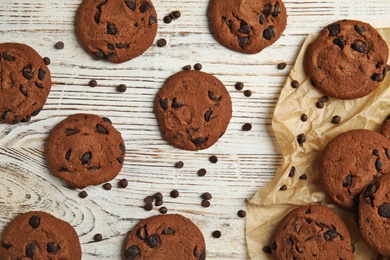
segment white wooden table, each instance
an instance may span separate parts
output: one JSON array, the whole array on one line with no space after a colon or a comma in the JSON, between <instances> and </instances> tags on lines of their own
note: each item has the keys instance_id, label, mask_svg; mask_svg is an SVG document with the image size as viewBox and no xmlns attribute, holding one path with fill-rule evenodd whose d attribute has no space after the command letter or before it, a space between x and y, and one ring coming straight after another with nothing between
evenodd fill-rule
<instances>
[{"instance_id":1,"label":"white wooden table","mask_svg":"<svg viewBox=\"0 0 390 260\"><path fill-rule=\"evenodd\" d=\"M237 211L245 208L245 199L250 197L265 183L270 180L283 159L274 144L274 139L270 124L274 108L283 83L307 34L320 31L327 24L340 19L357 19L371 23L374 27L390 27L390 0L341 0L285 1L288 14L288 25L282 37L272 46L255 55L244 55L228 50L217 43L209 33L206 15L208 0L153 0L158 16L159 27L156 39L164 38L169 42L166 47L160 48L154 45L142 56L122 64L114 64L92 60L80 47L74 34L74 17L81 0L2 0L0 6L0 38L2 42L23 42L37 50L40 55L52 59L49 68L52 74L53 86L43 111L28 124L0 125L0 231L18 214L33 210L45 211L70 223L79 234L83 252L83 259L120 259L120 254L125 235L140 219L159 214L157 206L150 213L141 208L145 197L160 191L164 196L164 204L170 213L179 213L193 220L203 233L207 243L207 259L248 259L245 244L245 219L237 218ZM152 109L154 96L166 78L188 64L192 65L198 62L203 65L203 70L216 76L225 84L230 93L233 103L233 117L226 133L217 144L207 150L196 152L178 150L168 145L161 137ZM68 115L81 112L92 113L110 118L115 126L122 134L127 148L124 168L113 182L113 190L107 191L100 186L84 188L89 195L85 200L78 197L79 190L71 190L62 182L50 174L44 160L44 144L51 129ZM161 18L175 10L180 10L183 16L169 24L164 24ZM241 80L254 94L250 97L245 97L242 91L235 90L234 84ZM202 192L212 193L211 208L200 207ZM118 180L128 178L129 186L123 189L117 187ZM118 93L114 87L123 83L129 87L125 93ZM180 197L175 199L168 197L172 188L180 191ZM240 130L244 123L250 123L254 126L250 132ZM57 51L53 45L58 41L64 41L65 48ZM217 240L210 235L215 230L220 230L223 236ZM103 234L103 241L94 243L93 236L97 233ZM209 155L216 155L219 159L216 165L208 161ZM196 172L201 168L208 169L205 177L199 177ZM99 85L94 88L87 86L90 79L96 79ZM281 71L275 67L281 62L287 62L287 68ZM179 159L185 163L181 170L173 167Z\"/></svg>"}]
</instances>

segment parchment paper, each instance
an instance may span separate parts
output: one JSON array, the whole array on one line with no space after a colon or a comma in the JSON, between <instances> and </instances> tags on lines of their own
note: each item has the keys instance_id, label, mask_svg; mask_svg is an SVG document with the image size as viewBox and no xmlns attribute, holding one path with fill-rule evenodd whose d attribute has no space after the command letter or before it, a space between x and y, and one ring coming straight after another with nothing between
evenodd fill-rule
<instances>
[{"instance_id":1,"label":"parchment paper","mask_svg":"<svg viewBox=\"0 0 390 260\"><path fill-rule=\"evenodd\" d=\"M294 208L303 205L314 204L327 206L339 213L348 226L355 246L355 259L376 259L376 254L371 251L360 239L356 223L352 213L345 211L332 204L331 200L325 195L319 181L317 164L319 155L329 141L340 133L353 129L367 129L378 131L384 120L390 113L390 72L377 90L365 97L353 100L339 100L331 97L322 109L318 109L315 104L324 94L315 89L311 84L303 69L303 57L308 44L318 36L310 34L304 43L298 56L294 67L284 85L275 109L272 124L272 128L275 134L277 142L283 155L283 163L276 173L274 179L260 189L247 203L246 236L248 249L251 259L272 259L272 255L263 252L262 248L270 243L274 230L281 219ZM377 29L390 47L390 28ZM301 148L296 141L297 136L302 133L306 135L307 140ZM334 115L342 116L340 124L332 124L331 120ZM300 84L299 88L295 89L291 87L292 80L297 80ZM294 177L288 177L292 165L297 169ZM309 116L307 122L302 122L300 118L303 112ZM307 174L307 180L298 179L303 174ZM282 185L286 185L288 189L283 191L279 190Z\"/></svg>"}]
</instances>

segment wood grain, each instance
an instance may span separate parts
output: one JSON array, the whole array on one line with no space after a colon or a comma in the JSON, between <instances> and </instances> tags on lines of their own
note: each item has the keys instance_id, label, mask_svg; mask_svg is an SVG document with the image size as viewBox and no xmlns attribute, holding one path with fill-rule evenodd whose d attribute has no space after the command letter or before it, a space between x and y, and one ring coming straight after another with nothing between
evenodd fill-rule
<instances>
[{"instance_id":1,"label":"wood grain","mask_svg":"<svg viewBox=\"0 0 390 260\"><path fill-rule=\"evenodd\" d=\"M219 45L209 33L206 15L208 0L153 0L158 14L159 27L156 39L165 38L169 44L162 49L153 44L142 56L121 65L92 60L80 47L74 34L74 15L81 0L58 1L54 0L2 0L0 7L0 36L2 42L20 42L28 44L39 52L42 57L50 57L52 62L49 66L54 84L43 111L28 124L0 125L0 231L19 213L34 210L43 210L67 221L76 229L82 243L83 259L120 259L120 251L125 235L140 219L158 214L157 208L150 212L142 210L143 198L156 192L163 192L164 204L171 213L180 213L193 220L204 234L207 245L207 259L247 259L244 228L245 220L237 217L237 211L245 208L245 199L252 196L259 188L271 179L283 159L275 145L270 123L279 93L305 37L310 33L317 32L326 25L336 20L345 18L366 21L377 27L390 27L390 6L388 0L370 0L284 1L288 12L288 25L283 35L275 44L255 55L245 55L233 52ZM154 97L166 78L188 64L194 65L197 61L202 63L204 71L215 75L225 84L231 95L233 103L233 117L226 133L216 145L204 151L195 152L183 151L171 147L161 138L152 109ZM73 190L49 173L44 158L44 144L50 130L66 116L81 112L87 112L109 117L117 129L122 133L127 148L124 168L113 182L113 190L107 191L100 186L85 188L89 195L85 200L78 197L79 190ZM169 24L163 24L162 18L174 10L180 10L183 16ZM202 208L200 195L208 190L213 196L210 208ZM253 95L248 98L234 88L236 81L243 81L246 89L252 89ZM117 188L117 182L123 178L129 179L129 186L125 189ZM123 83L129 87L125 93L116 93L115 86ZM180 197L175 199L168 197L172 189L180 190ZM253 123L252 131L246 132L241 130L242 124ZM64 50L55 50L54 45L59 40L66 44ZM220 229L223 236L219 239L212 238L211 232ZM208 160L209 155L218 155L218 164L211 164ZM196 173L199 168L207 168L207 176L199 177ZM97 233L103 234L103 242L93 242L93 236ZM99 85L93 89L88 86L89 79L96 79ZM183 169L177 169L173 166L179 159L185 163ZM281 71L275 67L281 62L287 62L287 68Z\"/></svg>"}]
</instances>

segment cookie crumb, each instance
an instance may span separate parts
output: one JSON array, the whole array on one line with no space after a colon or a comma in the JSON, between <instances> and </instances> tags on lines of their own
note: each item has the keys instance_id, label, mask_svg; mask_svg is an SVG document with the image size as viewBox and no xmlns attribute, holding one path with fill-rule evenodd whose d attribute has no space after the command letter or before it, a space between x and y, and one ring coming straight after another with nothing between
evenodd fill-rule
<instances>
[{"instance_id":1,"label":"cookie crumb","mask_svg":"<svg viewBox=\"0 0 390 260\"><path fill-rule=\"evenodd\" d=\"M217 230L213 232L212 231L212 236L215 238L220 238L221 236L221 231Z\"/></svg>"},{"instance_id":2,"label":"cookie crumb","mask_svg":"<svg viewBox=\"0 0 390 260\"><path fill-rule=\"evenodd\" d=\"M107 190L111 190L112 186L110 183L106 183L104 184L103 185L103 189Z\"/></svg>"},{"instance_id":3,"label":"cookie crumb","mask_svg":"<svg viewBox=\"0 0 390 260\"><path fill-rule=\"evenodd\" d=\"M198 176L205 176L207 172L206 169L202 168L200 169L199 169L197 173L198 173Z\"/></svg>"},{"instance_id":4,"label":"cookie crumb","mask_svg":"<svg viewBox=\"0 0 390 260\"><path fill-rule=\"evenodd\" d=\"M239 210L237 213L238 217L243 218L247 217L246 216L246 211L242 210Z\"/></svg>"},{"instance_id":5,"label":"cookie crumb","mask_svg":"<svg viewBox=\"0 0 390 260\"><path fill-rule=\"evenodd\" d=\"M287 64L283 62L284 63L279 63L277 66L278 69L281 70L285 69Z\"/></svg>"},{"instance_id":6,"label":"cookie crumb","mask_svg":"<svg viewBox=\"0 0 390 260\"><path fill-rule=\"evenodd\" d=\"M63 49L64 47L64 43L62 41L59 41L53 46L57 49Z\"/></svg>"},{"instance_id":7,"label":"cookie crumb","mask_svg":"<svg viewBox=\"0 0 390 260\"><path fill-rule=\"evenodd\" d=\"M291 87L294 88L298 88L299 86L299 82L297 80L293 80L291 83Z\"/></svg>"},{"instance_id":8,"label":"cookie crumb","mask_svg":"<svg viewBox=\"0 0 390 260\"><path fill-rule=\"evenodd\" d=\"M93 79L91 80L90 80L88 85L91 87L96 87L97 85L97 81Z\"/></svg>"},{"instance_id":9,"label":"cookie crumb","mask_svg":"<svg viewBox=\"0 0 390 260\"><path fill-rule=\"evenodd\" d=\"M94 240L97 242L104 240L103 239L101 234L99 233L98 233L94 235Z\"/></svg>"},{"instance_id":10,"label":"cookie crumb","mask_svg":"<svg viewBox=\"0 0 390 260\"><path fill-rule=\"evenodd\" d=\"M175 167L181 169L179 168L183 168L184 164L182 161L178 161L175 165Z\"/></svg>"},{"instance_id":11,"label":"cookie crumb","mask_svg":"<svg viewBox=\"0 0 390 260\"><path fill-rule=\"evenodd\" d=\"M122 188L126 188L128 185L128 181L125 179L123 179L119 181L119 187Z\"/></svg>"},{"instance_id":12,"label":"cookie crumb","mask_svg":"<svg viewBox=\"0 0 390 260\"><path fill-rule=\"evenodd\" d=\"M173 198L175 198L179 197L179 191L177 190L173 190L170 192L170 196Z\"/></svg>"},{"instance_id":13,"label":"cookie crumb","mask_svg":"<svg viewBox=\"0 0 390 260\"><path fill-rule=\"evenodd\" d=\"M242 130L245 131L250 131L252 129L252 125L250 123L246 123L242 126Z\"/></svg>"},{"instance_id":14,"label":"cookie crumb","mask_svg":"<svg viewBox=\"0 0 390 260\"><path fill-rule=\"evenodd\" d=\"M218 162L218 160L217 156L213 155L209 157L209 161L212 163L214 163L214 164Z\"/></svg>"},{"instance_id":15,"label":"cookie crumb","mask_svg":"<svg viewBox=\"0 0 390 260\"><path fill-rule=\"evenodd\" d=\"M244 83L242 82L237 82L235 85L236 90L242 90L244 87Z\"/></svg>"},{"instance_id":16,"label":"cookie crumb","mask_svg":"<svg viewBox=\"0 0 390 260\"><path fill-rule=\"evenodd\" d=\"M79 197L81 198L85 198L89 195L88 194L86 191L82 191L79 193Z\"/></svg>"}]
</instances>

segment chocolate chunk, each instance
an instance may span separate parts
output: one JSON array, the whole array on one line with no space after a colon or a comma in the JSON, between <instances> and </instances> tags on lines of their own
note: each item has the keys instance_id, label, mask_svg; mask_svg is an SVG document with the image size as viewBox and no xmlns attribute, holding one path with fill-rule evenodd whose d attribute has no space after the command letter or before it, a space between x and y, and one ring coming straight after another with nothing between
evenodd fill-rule
<instances>
[{"instance_id":1,"label":"chocolate chunk","mask_svg":"<svg viewBox=\"0 0 390 260\"><path fill-rule=\"evenodd\" d=\"M289 245L293 246L291 245L294 245L294 242L291 237L290 237L286 239L286 241Z\"/></svg>"},{"instance_id":2,"label":"chocolate chunk","mask_svg":"<svg viewBox=\"0 0 390 260\"><path fill-rule=\"evenodd\" d=\"M3 241L1 241L1 246L7 249L11 248L13 246L9 243L7 243Z\"/></svg>"},{"instance_id":3,"label":"chocolate chunk","mask_svg":"<svg viewBox=\"0 0 390 260\"><path fill-rule=\"evenodd\" d=\"M68 136L69 136L79 133L80 131L79 129L71 128L66 128L65 131L65 135Z\"/></svg>"},{"instance_id":4,"label":"chocolate chunk","mask_svg":"<svg viewBox=\"0 0 390 260\"><path fill-rule=\"evenodd\" d=\"M135 245L133 245L131 246L125 250L125 257L131 259L135 259L137 256L141 256L141 251L139 247Z\"/></svg>"},{"instance_id":5,"label":"chocolate chunk","mask_svg":"<svg viewBox=\"0 0 390 260\"><path fill-rule=\"evenodd\" d=\"M6 51L5 50L2 54L2 58L7 61L15 61L15 57L11 55Z\"/></svg>"},{"instance_id":6,"label":"chocolate chunk","mask_svg":"<svg viewBox=\"0 0 390 260\"><path fill-rule=\"evenodd\" d=\"M101 50L97 50L99 51L92 53L99 59L105 59L106 57L103 51Z\"/></svg>"},{"instance_id":7,"label":"chocolate chunk","mask_svg":"<svg viewBox=\"0 0 390 260\"><path fill-rule=\"evenodd\" d=\"M109 134L108 130L107 129L102 126L104 125L98 124L96 126L97 131L102 134Z\"/></svg>"},{"instance_id":8,"label":"chocolate chunk","mask_svg":"<svg viewBox=\"0 0 390 260\"><path fill-rule=\"evenodd\" d=\"M242 82L237 82L235 85L235 89L238 90L242 90L244 87L244 83Z\"/></svg>"},{"instance_id":9,"label":"chocolate chunk","mask_svg":"<svg viewBox=\"0 0 390 260\"><path fill-rule=\"evenodd\" d=\"M249 37L238 37L239 46L242 48L244 48L247 44L248 46L249 41Z\"/></svg>"},{"instance_id":10,"label":"chocolate chunk","mask_svg":"<svg viewBox=\"0 0 390 260\"><path fill-rule=\"evenodd\" d=\"M35 86L42 89L43 88L44 88L43 84L39 83L40 82L35 82Z\"/></svg>"},{"instance_id":11,"label":"chocolate chunk","mask_svg":"<svg viewBox=\"0 0 390 260\"><path fill-rule=\"evenodd\" d=\"M116 46L118 49L129 48L130 44L129 46L129 43L116 43Z\"/></svg>"},{"instance_id":12,"label":"chocolate chunk","mask_svg":"<svg viewBox=\"0 0 390 260\"><path fill-rule=\"evenodd\" d=\"M180 108L184 105L182 103L178 102L176 96L174 99L173 97L172 106L173 108L178 109L176 108Z\"/></svg>"},{"instance_id":13,"label":"chocolate chunk","mask_svg":"<svg viewBox=\"0 0 390 260\"><path fill-rule=\"evenodd\" d=\"M148 237L148 232L147 234L146 226L141 226L137 231L137 237L138 235L139 239L144 240Z\"/></svg>"},{"instance_id":14,"label":"chocolate chunk","mask_svg":"<svg viewBox=\"0 0 390 260\"><path fill-rule=\"evenodd\" d=\"M29 218L29 223L32 228L37 228L40 224L40 216L36 215L32 215L30 219Z\"/></svg>"},{"instance_id":15,"label":"chocolate chunk","mask_svg":"<svg viewBox=\"0 0 390 260\"><path fill-rule=\"evenodd\" d=\"M106 33L111 35L115 35L117 32L116 26L115 25L111 23L107 23L106 26Z\"/></svg>"},{"instance_id":16,"label":"chocolate chunk","mask_svg":"<svg viewBox=\"0 0 390 260\"><path fill-rule=\"evenodd\" d=\"M64 43L62 41L58 41L55 45L55 48L58 49L63 49L64 47Z\"/></svg>"},{"instance_id":17,"label":"chocolate chunk","mask_svg":"<svg viewBox=\"0 0 390 260\"><path fill-rule=\"evenodd\" d=\"M108 123L111 124L112 124L112 122L109 118L105 117L102 117L103 121ZM121 145L123 145L122 143Z\"/></svg>"},{"instance_id":18,"label":"chocolate chunk","mask_svg":"<svg viewBox=\"0 0 390 260\"><path fill-rule=\"evenodd\" d=\"M179 191L177 190L173 190L170 192L170 196L173 198L175 198L179 197Z\"/></svg>"},{"instance_id":19,"label":"chocolate chunk","mask_svg":"<svg viewBox=\"0 0 390 260\"><path fill-rule=\"evenodd\" d=\"M373 150L372 154L378 157L379 155L379 151L375 149L376 150Z\"/></svg>"},{"instance_id":20,"label":"chocolate chunk","mask_svg":"<svg viewBox=\"0 0 390 260\"><path fill-rule=\"evenodd\" d=\"M168 229L162 231L162 234L167 235L171 235L175 234L175 231L170 227L166 228Z\"/></svg>"},{"instance_id":21,"label":"chocolate chunk","mask_svg":"<svg viewBox=\"0 0 390 260\"><path fill-rule=\"evenodd\" d=\"M390 151L389 150L385 148L385 153L387 158L390 159Z\"/></svg>"},{"instance_id":22,"label":"chocolate chunk","mask_svg":"<svg viewBox=\"0 0 390 260\"><path fill-rule=\"evenodd\" d=\"M270 14L271 14L272 5L269 3L268 3L264 5L264 10L263 8L262 12L266 17Z\"/></svg>"},{"instance_id":23,"label":"chocolate chunk","mask_svg":"<svg viewBox=\"0 0 390 260\"><path fill-rule=\"evenodd\" d=\"M374 195L379 188L379 182L374 182L369 184L368 184L366 189L363 195L365 197L369 197Z\"/></svg>"},{"instance_id":24,"label":"chocolate chunk","mask_svg":"<svg viewBox=\"0 0 390 260\"><path fill-rule=\"evenodd\" d=\"M101 9L108 1L109 0L104 0L98 4L97 7L99 9Z\"/></svg>"},{"instance_id":25,"label":"chocolate chunk","mask_svg":"<svg viewBox=\"0 0 390 260\"><path fill-rule=\"evenodd\" d=\"M156 206L161 206L163 204L163 200L156 200L155 205Z\"/></svg>"},{"instance_id":26,"label":"chocolate chunk","mask_svg":"<svg viewBox=\"0 0 390 260\"><path fill-rule=\"evenodd\" d=\"M296 172L296 170L295 166L292 166L291 168L288 176L290 177L294 177Z\"/></svg>"},{"instance_id":27,"label":"chocolate chunk","mask_svg":"<svg viewBox=\"0 0 390 260\"><path fill-rule=\"evenodd\" d=\"M59 243L53 242L49 242L48 244L47 242L47 246L46 248L48 253L56 253L59 249L60 248L58 244Z\"/></svg>"},{"instance_id":28,"label":"chocolate chunk","mask_svg":"<svg viewBox=\"0 0 390 260\"><path fill-rule=\"evenodd\" d=\"M106 183L104 184L103 185L103 189L107 190L111 190L112 186L110 183Z\"/></svg>"},{"instance_id":29,"label":"chocolate chunk","mask_svg":"<svg viewBox=\"0 0 390 260\"><path fill-rule=\"evenodd\" d=\"M125 0L125 3L127 7L133 11L135 10L135 0Z\"/></svg>"},{"instance_id":30,"label":"chocolate chunk","mask_svg":"<svg viewBox=\"0 0 390 260\"><path fill-rule=\"evenodd\" d=\"M126 188L128 186L128 182L127 179L123 179L119 181L118 186L121 188Z\"/></svg>"},{"instance_id":31,"label":"chocolate chunk","mask_svg":"<svg viewBox=\"0 0 390 260\"><path fill-rule=\"evenodd\" d=\"M240 23L240 27L238 31L239 32L243 33L244 34L249 34L251 32L251 28L250 27L246 22L242 21Z\"/></svg>"},{"instance_id":32,"label":"chocolate chunk","mask_svg":"<svg viewBox=\"0 0 390 260\"><path fill-rule=\"evenodd\" d=\"M338 235L337 231L333 229L330 229L324 233L324 238L326 241L330 241L330 242L338 236Z\"/></svg>"},{"instance_id":33,"label":"chocolate chunk","mask_svg":"<svg viewBox=\"0 0 390 260\"><path fill-rule=\"evenodd\" d=\"M341 117L337 115L336 115L332 117L331 123L335 124L339 124L341 120Z\"/></svg>"},{"instance_id":34,"label":"chocolate chunk","mask_svg":"<svg viewBox=\"0 0 390 260\"><path fill-rule=\"evenodd\" d=\"M207 172L206 169L202 168L200 169L199 169L197 173L198 173L198 176L205 176Z\"/></svg>"},{"instance_id":35,"label":"chocolate chunk","mask_svg":"<svg viewBox=\"0 0 390 260\"><path fill-rule=\"evenodd\" d=\"M69 170L63 166L61 168L56 171L60 172L69 172Z\"/></svg>"},{"instance_id":36,"label":"chocolate chunk","mask_svg":"<svg viewBox=\"0 0 390 260\"><path fill-rule=\"evenodd\" d=\"M31 80L33 77L32 66L30 63L28 66L27 64L24 68L23 66L22 73L24 78L28 80Z\"/></svg>"},{"instance_id":37,"label":"chocolate chunk","mask_svg":"<svg viewBox=\"0 0 390 260\"><path fill-rule=\"evenodd\" d=\"M160 102L160 107L164 110L166 110L168 107L168 98L162 99L160 97L159 104Z\"/></svg>"},{"instance_id":38,"label":"chocolate chunk","mask_svg":"<svg viewBox=\"0 0 390 260\"><path fill-rule=\"evenodd\" d=\"M357 40L355 42L351 44L351 48L356 51L361 53L365 53L366 51L366 45L363 41Z\"/></svg>"},{"instance_id":39,"label":"chocolate chunk","mask_svg":"<svg viewBox=\"0 0 390 260\"><path fill-rule=\"evenodd\" d=\"M323 96L318 100L324 103L325 103L329 101L329 97L327 96Z\"/></svg>"},{"instance_id":40,"label":"chocolate chunk","mask_svg":"<svg viewBox=\"0 0 390 260\"><path fill-rule=\"evenodd\" d=\"M160 242L161 241L158 235L154 234L152 235L147 237L146 242L149 247L152 248L157 247Z\"/></svg>"},{"instance_id":41,"label":"chocolate chunk","mask_svg":"<svg viewBox=\"0 0 390 260\"><path fill-rule=\"evenodd\" d=\"M382 217L386 218L390 218L390 203L384 202L386 203L381 204L378 208L378 214Z\"/></svg>"},{"instance_id":42,"label":"chocolate chunk","mask_svg":"<svg viewBox=\"0 0 390 260\"><path fill-rule=\"evenodd\" d=\"M144 198L144 202L147 204L153 203L154 199L153 196L148 196Z\"/></svg>"},{"instance_id":43,"label":"chocolate chunk","mask_svg":"<svg viewBox=\"0 0 390 260\"><path fill-rule=\"evenodd\" d=\"M378 82L382 81L381 75L376 73L374 73L371 78L373 80Z\"/></svg>"},{"instance_id":44,"label":"chocolate chunk","mask_svg":"<svg viewBox=\"0 0 390 260\"><path fill-rule=\"evenodd\" d=\"M300 145L301 146L305 141L306 143L306 136L304 134L300 134L297 136L297 140Z\"/></svg>"},{"instance_id":45,"label":"chocolate chunk","mask_svg":"<svg viewBox=\"0 0 390 260\"><path fill-rule=\"evenodd\" d=\"M348 176L344 178L342 185L344 187L348 187L352 185L352 177L353 177L352 175L348 175Z\"/></svg>"},{"instance_id":46,"label":"chocolate chunk","mask_svg":"<svg viewBox=\"0 0 390 260\"><path fill-rule=\"evenodd\" d=\"M82 191L79 193L79 197L81 198L85 198L89 195L88 194L86 191Z\"/></svg>"},{"instance_id":47,"label":"chocolate chunk","mask_svg":"<svg viewBox=\"0 0 390 260\"><path fill-rule=\"evenodd\" d=\"M217 230L212 232L212 236L215 238L220 238L221 236L221 231Z\"/></svg>"},{"instance_id":48,"label":"chocolate chunk","mask_svg":"<svg viewBox=\"0 0 390 260\"><path fill-rule=\"evenodd\" d=\"M26 97L28 97L28 93L26 88L22 85L20 85L19 89L22 94Z\"/></svg>"},{"instance_id":49,"label":"chocolate chunk","mask_svg":"<svg viewBox=\"0 0 390 260\"><path fill-rule=\"evenodd\" d=\"M149 2L145 2L141 5L140 9L141 13L145 13L147 11L151 8L151 4Z\"/></svg>"},{"instance_id":50,"label":"chocolate chunk","mask_svg":"<svg viewBox=\"0 0 390 260\"><path fill-rule=\"evenodd\" d=\"M267 21L265 16L262 12L262 14L260 14L259 19L259 23L262 25L264 25Z\"/></svg>"},{"instance_id":51,"label":"chocolate chunk","mask_svg":"<svg viewBox=\"0 0 390 260\"><path fill-rule=\"evenodd\" d=\"M207 141L207 138L203 138L200 137L196 138L193 140L192 141L197 147L202 145L203 144Z\"/></svg>"},{"instance_id":52,"label":"chocolate chunk","mask_svg":"<svg viewBox=\"0 0 390 260\"><path fill-rule=\"evenodd\" d=\"M175 165L176 168L183 168L184 164L182 161L178 161Z\"/></svg>"},{"instance_id":53,"label":"chocolate chunk","mask_svg":"<svg viewBox=\"0 0 390 260\"><path fill-rule=\"evenodd\" d=\"M158 192L153 195L154 199L156 199L158 201L162 201L163 199L163 195L159 192Z\"/></svg>"},{"instance_id":54,"label":"chocolate chunk","mask_svg":"<svg viewBox=\"0 0 390 260\"><path fill-rule=\"evenodd\" d=\"M340 25L336 23L334 24L332 24L327 27L329 32L329 36L334 36L338 34L339 34L340 30Z\"/></svg>"},{"instance_id":55,"label":"chocolate chunk","mask_svg":"<svg viewBox=\"0 0 390 260\"><path fill-rule=\"evenodd\" d=\"M26 253L25 251L26 257L30 258L34 258L35 250L35 246L36 248L35 244L28 244L26 247Z\"/></svg>"},{"instance_id":56,"label":"chocolate chunk","mask_svg":"<svg viewBox=\"0 0 390 260\"><path fill-rule=\"evenodd\" d=\"M296 244L295 248L298 253L302 254L303 252L301 248L297 245Z\"/></svg>"},{"instance_id":57,"label":"chocolate chunk","mask_svg":"<svg viewBox=\"0 0 390 260\"><path fill-rule=\"evenodd\" d=\"M357 33L362 36L363 36L363 34L366 30L366 28L362 26L361 27L357 25L355 25L354 28Z\"/></svg>"},{"instance_id":58,"label":"chocolate chunk","mask_svg":"<svg viewBox=\"0 0 390 260\"><path fill-rule=\"evenodd\" d=\"M252 125L250 123L246 123L242 126L242 130L245 131L250 131L252 129Z\"/></svg>"},{"instance_id":59,"label":"chocolate chunk","mask_svg":"<svg viewBox=\"0 0 390 260\"><path fill-rule=\"evenodd\" d=\"M280 11L280 7L278 2L276 2L274 6L274 11L272 12L272 16L275 17L277 17L279 15Z\"/></svg>"},{"instance_id":60,"label":"chocolate chunk","mask_svg":"<svg viewBox=\"0 0 390 260\"><path fill-rule=\"evenodd\" d=\"M206 122L209 122L211 116L213 112L210 108L204 115L204 118Z\"/></svg>"},{"instance_id":61,"label":"chocolate chunk","mask_svg":"<svg viewBox=\"0 0 390 260\"><path fill-rule=\"evenodd\" d=\"M344 39L340 37L336 38L333 40L333 43L340 47L342 49L344 48L346 43Z\"/></svg>"},{"instance_id":62,"label":"chocolate chunk","mask_svg":"<svg viewBox=\"0 0 390 260\"><path fill-rule=\"evenodd\" d=\"M166 214L168 211L168 209L164 206L160 208L159 207L159 212L162 214Z\"/></svg>"},{"instance_id":63,"label":"chocolate chunk","mask_svg":"<svg viewBox=\"0 0 390 260\"><path fill-rule=\"evenodd\" d=\"M239 210L237 213L238 217L243 218L247 217L246 216L246 211L242 210Z\"/></svg>"},{"instance_id":64,"label":"chocolate chunk","mask_svg":"<svg viewBox=\"0 0 390 260\"><path fill-rule=\"evenodd\" d=\"M274 26L270 26L264 30L263 33L263 38L268 39L266 40L270 40L275 36L274 27Z\"/></svg>"},{"instance_id":65,"label":"chocolate chunk","mask_svg":"<svg viewBox=\"0 0 390 260\"><path fill-rule=\"evenodd\" d=\"M375 167L378 172L381 171L382 171L383 164L379 158L377 158L375 162Z\"/></svg>"},{"instance_id":66,"label":"chocolate chunk","mask_svg":"<svg viewBox=\"0 0 390 260\"><path fill-rule=\"evenodd\" d=\"M210 91L208 91L208 96L211 100L216 101L220 101L221 99L221 97L216 97L214 93Z\"/></svg>"},{"instance_id":67,"label":"chocolate chunk","mask_svg":"<svg viewBox=\"0 0 390 260\"><path fill-rule=\"evenodd\" d=\"M298 88L299 86L299 82L297 80L293 80L291 83L291 87L294 88Z\"/></svg>"},{"instance_id":68,"label":"chocolate chunk","mask_svg":"<svg viewBox=\"0 0 390 260\"><path fill-rule=\"evenodd\" d=\"M316 107L320 109L324 107L324 103L322 101L318 100L316 103Z\"/></svg>"},{"instance_id":69,"label":"chocolate chunk","mask_svg":"<svg viewBox=\"0 0 390 260\"><path fill-rule=\"evenodd\" d=\"M92 155L92 153L91 152L87 152L83 154L80 160L82 164L88 164L90 162Z\"/></svg>"}]
</instances>

